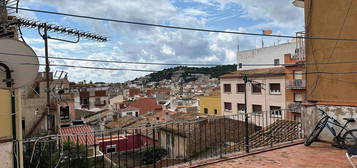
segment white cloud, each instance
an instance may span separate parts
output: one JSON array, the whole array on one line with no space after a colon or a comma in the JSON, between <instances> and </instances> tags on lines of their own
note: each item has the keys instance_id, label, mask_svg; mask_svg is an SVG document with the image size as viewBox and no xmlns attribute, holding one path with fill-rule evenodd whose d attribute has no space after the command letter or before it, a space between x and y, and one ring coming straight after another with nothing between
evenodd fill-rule
<instances>
[{"instance_id":1,"label":"white cloud","mask_svg":"<svg viewBox=\"0 0 357 168\"><path fill-rule=\"evenodd\" d=\"M257 47L257 38L219 33L208 33L180 30L174 30L134 25L80 19L65 17L58 21L63 22L77 23L73 26L84 25L96 32L106 33L110 36L112 41L104 43L82 41L77 44L73 44L54 41L50 41L50 55L54 56L108 60L174 63L218 63L231 64L236 63L236 55L238 40L241 50ZM234 28L230 31L254 31L269 27L278 27L283 30L292 31L303 26L303 19L301 10L293 7L289 1L283 0L272 0L268 2L261 0L193 0L206 8L187 7L183 8L176 6L173 0L134 0L104 0L100 1L90 0L63 0L59 1L47 0L26 0L25 4L50 6L61 12L131 21L202 28L206 28L212 14L207 8L212 8L222 11L239 6L228 15L214 15L216 21L237 16L260 22L246 28ZM95 81L122 82L148 73L127 71L109 71L68 68L63 69L69 72L70 79L76 81L80 80ZM51 60L51 63L99 67L145 69L159 70L168 66L158 66L88 62L64 60ZM39 55L43 55L42 40L32 38L27 40Z\"/></svg>"}]
</instances>

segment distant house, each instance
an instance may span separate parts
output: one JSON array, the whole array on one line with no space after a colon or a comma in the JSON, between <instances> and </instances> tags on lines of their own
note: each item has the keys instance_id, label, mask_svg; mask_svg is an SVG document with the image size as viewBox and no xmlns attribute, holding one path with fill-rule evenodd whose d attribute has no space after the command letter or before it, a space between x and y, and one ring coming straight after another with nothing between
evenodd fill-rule
<instances>
[{"instance_id":1,"label":"distant house","mask_svg":"<svg viewBox=\"0 0 357 168\"><path fill-rule=\"evenodd\" d=\"M120 111L127 108L135 108L139 109L139 115L143 115L151 112L153 113L164 110L163 109L163 107L157 103L156 99L154 98L143 98L131 102L127 101L122 103L116 104L115 109L118 111Z\"/></svg>"},{"instance_id":2,"label":"distant house","mask_svg":"<svg viewBox=\"0 0 357 168\"><path fill-rule=\"evenodd\" d=\"M234 120L229 118L205 119L200 118L196 121L191 123L185 122L187 123L168 125L160 127L158 136L159 140L160 146L168 151L168 156L171 158L197 157L207 151L212 150L211 152L217 152L217 149L224 146L237 144L243 140L244 126L244 122L238 120ZM253 124L249 123L249 129L252 133L261 129L262 128Z\"/></svg>"},{"instance_id":3,"label":"distant house","mask_svg":"<svg viewBox=\"0 0 357 168\"><path fill-rule=\"evenodd\" d=\"M221 108L221 100L220 91L218 87L218 90L214 91L210 96L203 96L199 97L199 102L200 108L199 113L209 115L221 115L223 114Z\"/></svg>"},{"instance_id":4,"label":"distant house","mask_svg":"<svg viewBox=\"0 0 357 168\"><path fill-rule=\"evenodd\" d=\"M85 125L80 125L82 126L77 126L62 128L59 129L59 135L61 139L62 142L69 142L76 145L83 145L88 147L88 155L90 156L94 156L95 153L94 150L98 150L99 149L97 145L96 149L95 147L98 143L95 139L94 131L91 126Z\"/></svg>"},{"instance_id":5,"label":"distant house","mask_svg":"<svg viewBox=\"0 0 357 168\"><path fill-rule=\"evenodd\" d=\"M99 149L102 153L106 154L109 153L122 152L131 150L135 150L140 148L153 145L154 142L153 139L139 134L119 134L121 135L106 136L97 138L98 144L99 142Z\"/></svg>"},{"instance_id":6,"label":"distant house","mask_svg":"<svg viewBox=\"0 0 357 168\"><path fill-rule=\"evenodd\" d=\"M83 87L78 89L79 93L78 91L75 95L74 101L75 99L75 109L87 109L100 108L104 109L109 107L109 102L108 91L109 87L105 86L103 87Z\"/></svg>"}]
</instances>

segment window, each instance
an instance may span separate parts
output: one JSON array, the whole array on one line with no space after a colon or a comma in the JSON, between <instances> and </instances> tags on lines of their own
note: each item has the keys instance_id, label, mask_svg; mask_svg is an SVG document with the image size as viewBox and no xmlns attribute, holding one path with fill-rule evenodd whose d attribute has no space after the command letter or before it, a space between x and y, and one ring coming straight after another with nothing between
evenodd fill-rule
<instances>
[{"instance_id":1,"label":"window","mask_svg":"<svg viewBox=\"0 0 357 168\"><path fill-rule=\"evenodd\" d=\"M224 102L224 110L227 111L231 111L232 109L232 103L228 102Z\"/></svg>"},{"instance_id":2,"label":"window","mask_svg":"<svg viewBox=\"0 0 357 168\"><path fill-rule=\"evenodd\" d=\"M274 59L274 66L278 66L280 63L279 59Z\"/></svg>"},{"instance_id":3,"label":"window","mask_svg":"<svg viewBox=\"0 0 357 168\"><path fill-rule=\"evenodd\" d=\"M88 98L83 98L81 99L80 100L80 104L84 105L88 105L89 103Z\"/></svg>"},{"instance_id":4,"label":"window","mask_svg":"<svg viewBox=\"0 0 357 168\"><path fill-rule=\"evenodd\" d=\"M69 118L69 106L64 106L66 107L61 106L60 109L60 119L63 120L68 120Z\"/></svg>"},{"instance_id":5,"label":"window","mask_svg":"<svg viewBox=\"0 0 357 168\"><path fill-rule=\"evenodd\" d=\"M253 113L258 113L262 112L262 105L258 105L254 104L252 105L253 111Z\"/></svg>"},{"instance_id":6,"label":"window","mask_svg":"<svg viewBox=\"0 0 357 168\"><path fill-rule=\"evenodd\" d=\"M294 101L297 102L302 102L304 99L304 95L301 93L294 93Z\"/></svg>"},{"instance_id":7,"label":"window","mask_svg":"<svg viewBox=\"0 0 357 168\"><path fill-rule=\"evenodd\" d=\"M101 104L100 99L101 98L95 98L95 104Z\"/></svg>"},{"instance_id":8,"label":"window","mask_svg":"<svg viewBox=\"0 0 357 168\"><path fill-rule=\"evenodd\" d=\"M238 113L244 113L245 111L245 104L242 104L238 103L237 105Z\"/></svg>"},{"instance_id":9,"label":"window","mask_svg":"<svg viewBox=\"0 0 357 168\"><path fill-rule=\"evenodd\" d=\"M279 106L270 106L270 110L272 115L277 115L281 116L282 114L281 107Z\"/></svg>"},{"instance_id":10,"label":"window","mask_svg":"<svg viewBox=\"0 0 357 168\"><path fill-rule=\"evenodd\" d=\"M214 114L217 115L218 113L217 109L214 109Z\"/></svg>"},{"instance_id":11,"label":"window","mask_svg":"<svg viewBox=\"0 0 357 168\"><path fill-rule=\"evenodd\" d=\"M294 73L294 79L303 79L302 73L304 73L300 70L295 70Z\"/></svg>"},{"instance_id":12,"label":"window","mask_svg":"<svg viewBox=\"0 0 357 168\"><path fill-rule=\"evenodd\" d=\"M224 84L224 92L231 92L231 85L229 84Z\"/></svg>"},{"instance_id":13,"label":"window","mask_svg":"<svg viewBox=\"0 0 357 168\"><path fill-rule=\"evenodd\" d=\"M245 84L237 84L237 92L245 92L246 89Z\"/></svg>"},{"instance_id":14,"label":"window","mask_svg":"<svg viewBox=\"0 0 357 168\"><path fill-rule=\"evenodd\" d=\"M116 152L116 145L115 144L113 145L107 145L106 148L106 152L109 153Z\"/></svg>"},{"instance_id":15,"label":"window","mask_svg":"<svg viewBox=\"0 0 357 168\"><path fill-rule=\"evenodd\" d=\"M208 114L208 108L204 108L204 113L207 114Z\"/></svg>"},{"instance_id":16,"label":"window","mask_svg":"<svg viewBox=\"0 0 357 168\"><path fill-rule=\"evenodd\" d=\"M22 119L22 129L25 130L25 123L26 123L24 119Z\"/></svg>"},{"instance_id":17,"label":"window","mask_svg":"<svg viewBox=\"0 0 357 168\"><path fill-rule=\"evenodd\" d=\"M252 93L261 93L261 84L260 83L258 84L252 84Z\"/></svg>"},{"instance_id":18,"label":"window","mask_svg":"<svg viewBox=\"0 0 357 168\"><path fill-rule=\"evenodd\" d=\"M279 83L271 83L269 84L270 88L270 94L281 94L280 85Z\"/></svg>"},{"instance_id":19,"label":"window","mask_svg":"<svg viewBox=\"0 0 357 168\"><path fill-rule=\"evenodd\" d=\"M128 115L132 116L133 114L133 112L127 112L126 115Z\"/></svg>"}]
</instances>

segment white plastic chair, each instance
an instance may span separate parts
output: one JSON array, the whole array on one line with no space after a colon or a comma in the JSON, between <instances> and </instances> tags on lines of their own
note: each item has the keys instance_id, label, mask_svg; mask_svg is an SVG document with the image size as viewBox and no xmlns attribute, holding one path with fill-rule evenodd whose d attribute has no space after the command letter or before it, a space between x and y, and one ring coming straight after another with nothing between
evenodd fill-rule
<instances>
[{"instance_id":1,"label":"white plastic chair","mask_svg":"<svg viewBox=\"0 0 357 168\"><path fill-rule=\"evenodd\" d=\"M353 168L357 168L356 167L352 160L353 158L357 158L357 148L351 148L347 150L346 155L346 156L348 160L352 166Z\"/></svg>"}]
</instances>

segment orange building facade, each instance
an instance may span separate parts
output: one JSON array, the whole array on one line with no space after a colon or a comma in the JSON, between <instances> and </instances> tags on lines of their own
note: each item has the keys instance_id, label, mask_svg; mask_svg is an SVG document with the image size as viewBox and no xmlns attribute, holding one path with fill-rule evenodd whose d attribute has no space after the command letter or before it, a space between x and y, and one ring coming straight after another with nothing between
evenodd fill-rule
<instances>
[{"instance_id":1,"label":"orange building facade","mask_svg":"<svg viewBox=\"0 0 357 168\"><path fill-rule=\"evenodd\" d=\"M285 54L284 57L285 70L286 90L285 92L286 96L285 95L286 101L286 107L291 110L289 110L288 118L295 119L295 120L300 118L301 116L301 108L299 108L301 104L305 99L306 95L306 87L305 72L304 59L299 58L294 56L290 54Z\"/></svg>"}]
</instances>

